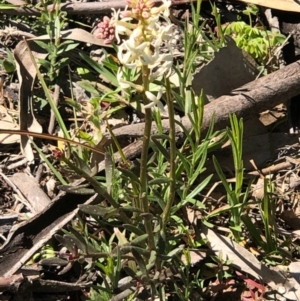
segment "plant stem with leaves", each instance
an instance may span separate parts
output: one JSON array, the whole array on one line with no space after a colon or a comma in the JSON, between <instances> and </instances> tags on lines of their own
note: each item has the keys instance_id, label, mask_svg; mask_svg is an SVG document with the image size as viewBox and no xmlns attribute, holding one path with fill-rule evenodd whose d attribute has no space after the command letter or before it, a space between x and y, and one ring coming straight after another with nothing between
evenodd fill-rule
<instances>
[{"instance_id":1,"label":"plant stem with leaves","mask_svg":"<svg viewBox=\"0 0 300 301\"><path fill-rule=\"evenodd\" d=\"M150 250L155 250L155 246L152 221L152 215L149 210L148 196L149 192L148 185L148 155L150 140L152 121L152 107L159 104L159 100L163 93L162 87L155 96L156 91L151 91L150 87L150 83L159 78L167 77L170 73L173 61L171 53L172 46L170 42L172 37L173 26L168 18L171 1L165 0L160 7L154 7L154 2L146 0L127 1L129 9L122 12L120 21L119 19L119 13L115 12L110 22L106 22L110 26L114 25L116 37L120 42L119 34L129 36L118 48L118 59L123 66L130 68L136 68L141 71L142 85L126 81L124 74L124 68L120 68L118 74L118 78L121 88L125 89L132 88L136 89L142 93L145 116L145 124L142 151L140 165L140 185L138 210L142 208L145 227L148 238ZM170 52L166 54L161 54L160 45L164 40ZM169 26L162 26L158 25L159 18L163 16L168 23L169 21ZM168 203L165 213L166 215L165 222L170 214L170 207L173 204L172 200ZM137 23L132 23L131 19L135 19ZM175 114L173 108L171 108L171 114Z\"/></svg>"},{"instance_id":2,"label":"plant stem with leaves","mask_svg":"<svg viewBox=\"0 0 300 301\"><path fill-rule=\"evenodd\" d=\"M175 123L174 110L173 101L171 97L171 91L170 82L167 77L165 81L166 83L166 95L169 118L170 133L169 131L170 143L170 169L169 176L170 180L169 189L169 196L165 207L162 216L162 229L165 233L167 223L169 219L172 207L174 202L176 187L176 150L176 140Z\"/></svg>"},{"instance_id":3,"label":"plant stem with leaves","mask_svg":"<svg viewBox=\"0 0 300 301\"><path fill-rule=\"evenodd\" d=\"M147 175L148 155L149 145L151 132L152 120L152 113L151 108L145 108L145 124L143 140L143 145L141 157L140 170L140 186L139 199L140 201L139 208L143 210L144 213L149 213L148 196L148 184ZM145 217L145 225L146 231L149 236L149 241L150 249L153 250L155 249L154 236L153 238L152 224L151 226L152 220ZM147 91L149 87L149 70L147 66L143 66L142 70L142 74L143 84L145 91ZM145 93L143 93L143 101L145 106L149 105L149 101Z\"/></svg>"}]
</instances>

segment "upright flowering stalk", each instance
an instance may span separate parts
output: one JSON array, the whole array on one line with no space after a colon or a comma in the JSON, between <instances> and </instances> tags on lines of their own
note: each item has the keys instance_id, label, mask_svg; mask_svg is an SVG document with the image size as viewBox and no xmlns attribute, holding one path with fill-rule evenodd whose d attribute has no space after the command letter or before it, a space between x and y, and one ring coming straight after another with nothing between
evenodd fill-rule
<instances>
[{"instance_id":1,"label":"upright flowering stalk","mask_svg":"<svg viewBox=\"0 0 300 301\"><path fill-rule=\"evenodd\" d=\"M150 91L150 83L160 78L166 78L170 75L173 61L171 42L172 37L173 27L169 18L169 8L171 4L171 0L163 0L163 4L156 8L153 0L127 0L128 7L122 12L118 11L114 11L111 20L115 27L115 37L118 43L120 43L118 50L118 58L121 64L129 68L136 68L141 71L142 85L137 87L137 83L132 83L123 78L122 66L118 72L118 79L121 87L125 89L131 87L139 90L142 94L143 102L145 110L145 124L143 146L141 159L139 207L144 213L149 213L147 175L147 157L151 132L152 118L151 108L157 105L160 106L160 98L165 91L162 86L158 92ZM154 249L154 239L151 239L150 232L152 233L151 224L151 219L145 217L145 224L149 238L149 246ZM159 18L163 18L166 24L160 25ZM162 43L164 46L164 53L161 52ZM126 38L121 41L122 36Z\"/></svg>"},{"instance_id":2,"label":"upright flowering stalk","mask_svg":"<svg viewBox=\"0 0 300 301\"><path fill-rule=\"evenodd\" d=\"M169 76L172 68L173 59L171 43L173 28L169 18L169 8L171 4L171 0L164 0L160 7L154 7L154 1L150 0L127 0L128 7L124 12L115 11L111 19L115 26L115 31L116 41L121 42L120 36L125 35L128 39L124 39L118 49L118 58L122 65L131 68L138 68L147 73L147 77L148 85L143 80L143 87L139 88L147 95L147 100L146 109L158 104L159 98L155 96L161 96L161 92L155 95L153 91L149 91L149 83L162 76ZM126 89L131 86L136 88L136 85L127 81L123 78L122 68L119 68L118 77L121 87ZM168 25L159 25L159 17L163 17ZM164 47L167 51L161 54L161 47L164 42Z\"/></svg>"}]
</instances>

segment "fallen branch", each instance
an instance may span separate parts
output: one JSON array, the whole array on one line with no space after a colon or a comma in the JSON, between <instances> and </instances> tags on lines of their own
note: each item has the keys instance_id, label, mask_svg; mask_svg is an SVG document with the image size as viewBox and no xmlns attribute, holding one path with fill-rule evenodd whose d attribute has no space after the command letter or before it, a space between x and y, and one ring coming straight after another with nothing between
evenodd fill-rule
<instances>
[{"instance_id":1,"label":"fallen branch","mask_svg":"<svg viewBox=\"0 0 300 301\"><path fill-rule=\"evenodd\" d=\"M5 243L0 248L0 266L1 276L10 277L20 269L48 240L50 240L55 233L63 228L77 213L79 204L92 204L95 200L95 196L78 195L75 199L73 195L61 192L45 209L24 223L20 223L13 227ZM2 284L0 281L0 291L8 285L2 281L6 278L1 278ZM75 181L77 185L84 180ZM16 284L12 283L12 287L16 287L17 283Z\"/></svg>"},{"instance_id":2,"label":"fallen branch","mask_svg":"<svg viewBox=\"0 0 300 301\"><path fill-rule=\"evenodd\" d=\"M270 109L277 105L290 99L291 98L300 94L300 60L281 69L247 84L232 92L232 95L225 95L218 98L204 106L204 115L202 127L203 133L207 130L212 119L214 116L216 130L225 128L228 125L230 113L235 113L239 118L243 117L244 120L252 119L258 117L260 112ZM119 138L138 138L143 136L144 128L144 123L141 123L124 126L113 131L115 136ZM181 122L189 132L193 126L188 117L182 117ZM163 133L168 134L169 130L169 119L162 120ZM158 132L155 124L152 125L152 135ZM181 129L178 125L176 129L178 136L182 135Z\"/></svg>"},{"instance_id":3,"label":"fallen branch","mask_svg":"<svg viewBox=\"0 0 300 301\"><path fill-rule=\"evenodd\" d=\"M9 277L0 277L0 292L9 291L14 293L18 291L21 284L23 283L24 279L23 275L21 274L15 274L17 275L12 275Z\"/></svg>"},{"instance_id":4,"label":"fallen branch","mask_svg":"<svg viewBox=\"0 0 300 301\"><path fill-rule=\"evenodd\" d=\"M101 2L94 2L64 3L60 4L59 10L67 12L70 15L80 14L85 15L93 15L97 14L101 12L109 12L113 8L118 9L122 9L126 6L126 2L123 0L118 1L114 0L113 1ZM300 5L293 0L270 1L267 3L263 0L253 0L249 1L241 0L235 0L237 1L246 2L250 2L257 5L261 5L266 7L273 8L285 11L300 12ZM23 7L21 5L26 5L27 3L21 0L8 0L7 2L15 5L19 5L21 6L9 9L1 9L0 12L2 14L11 15L36 16L40 16L41 14L40 10L35 8ZM192 2L196 2L198 0L172 0L172 5L189 4ZM158 6L163 1L159 0L154 0ZM53 10L53 5L48 5L48 11Z\"/></svg>"},{"instance_id":5,"label":"fallen branch","mask_svg":"<svg viewBox=\"0 0 300 301\"><path fill-rule=\"evenodd\" d=\"M61 11L65 11L69 15L95 15L101 13L107 12L111 12L111 8L118 9L123 9L127 5L125 1L120 0L115 1L99 2L84 2L64 3L60 4L59 8ZM17 7L9 9L4 9L0 10L0 14L12 15L33 16L40 16L41 12L39 9L20 6L21 7ZM173 0L171 5L177 5L181 4L190 3L191 0ZM50 11L54 9L54 5L48 5L48 10ZM157 5L161 3L162 1L155 0ZM23 3L18 1L19 2L12 1L11 3L15 4L18 3ZM192 0L193 1L197 0Z\"/></svg>"},{"instance_id":6,"label":"fallen branch","mask_svg":"<svg viewBox=\"0 0 300 301\"><path fill-rule=\"evenodd\" d=\"M98 2L68 3L64 3L60 5L60 10L64 11L68 13L68 15L80 14L89 15L93 15L105 12L109 12L112 8L117 9L122 9L126 5L124 1L111 1L109 2ZM20 6L20 7L11 8L11 9L0 10L1 14L11 15L34 16L41 16L41 12L38 8ZM50 11L54 9L54 5L48 5L48 10Z\"/></svg>"}]
</instances>

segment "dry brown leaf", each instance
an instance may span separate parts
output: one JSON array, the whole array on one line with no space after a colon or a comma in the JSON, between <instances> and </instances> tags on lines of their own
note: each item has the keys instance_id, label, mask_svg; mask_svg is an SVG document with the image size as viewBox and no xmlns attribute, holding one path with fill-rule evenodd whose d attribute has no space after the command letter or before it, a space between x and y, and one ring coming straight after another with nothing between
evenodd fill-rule
<instances>
[{"instance_id":1,"label":"dry brown leaf","mask_svg":"<svg viewBox=\"0 0 300 301\"><path fill-rule=\"evenodd\" d=\"M16 47L14 51L14 55L17 69L18 76L20 84L19 93L19 121L21 130L29 130L29 129L33 132L40 133L42 132L42 128L35 118L33 111L29 109L29 106L32 107L32 93L34 82L36 75L37 71L31 60L30 54L25 41L21 41ZM22 135L20 139L21 143L21 148L22 152L26 157L28 161L32 161L34 158L33 152L30 143L29 137ZM28 42L31 49L32 53L37 60L46 58L48 54L37 45L33 42Z\"/></svg>"},{"instance_id":2,"label":"dry brown leaf","mask_svg":"<svg viewBox=\"0 0 300 301\"><path fill-rule=\"evenodd\" d=\"M0 105L0 128L3 129L7 129L12 130L19 129L19 126L15 123L13 118L12 117L9 113L7 109L7 108L2 105ZM20 136L18 135L14 135L0 134L0 143L3 144L11 144L16 143L20 141Z\"/></svg>"},{"instance_id":3,"label":"dry brown leaf","mask_svg":"<svg viewBox=\"0 0 300 301\"><path fill-rule=\"evenodd\" d=\"M204 226L202 228L202 232L205 237L208 241L210 248L217 254L222 254L223 258L231 261L233 266L237 267L240 270L252 276L256 279L260 280L269 285L272 289L277 290L280 288L284 287L285 291L284 297L286 294L290 300L300 300L300 284L293 278L286 279L283 275L276 271L270 269L263 264L259 262L257 258L251 253L243 247L228 238L218 234Z\"/></svg>"},{"instance_id":4,"label":"dry brown leaf","mask_svg":"<svg viewBox=\"0 0 300 301\"><path fill-rule=\"evenodd\" d=\"M66 31L61 31L61 39L65 39L77 41L96 45L104 47L109 47L111 48L112 46L103 42L103 40L97 38L92 34L84 30L79 28L74 28L76 29L64 30ZM31 39L34 40L48 40L50 39L49 35L44 35Z\"/></svg>"},{"instance_id":5,"label":"dry brown leaf","mask_svg":"<svg viewBox=\"0 0 300 301\"><path fill-rule=\"evenodd\" d=\"M193 250L187 250L187 251L189 254L190 258L190 262L188 262L187 256L184 254L181 255L181 260L186 266L188 263L193 266L194 265L207 257L207 252L202 251L195 249Z\"/></svg>"},{"instance_id":6,"label":"dry brown leaf","mask_svg":"<svg viewBox=\"0 0 300 301\"><path fill-rule=\"evenodd\" d=\"M245 2L245 3L258 5L270 8L281 10L283 11L300 12L300 4L295 0L236 0L238 1Z\"/></svg>"},{"instance_id":7,"label":"dry brown leaf","mask_svg":"<svg viewBox=\"0 0 300 301\"><path fill-rule=\"evenodd\" d=\"M33 211L32 213L35 215L43 210L49 205L51 201L33 177L28 176L27 174L23 173L19 172L21 173L16 173L10 178L11 180L14 184L22 193L25 196Z\"/></svg>"},{"instance_id":8,"label":"dry brown leaf","mask_svg":"<svg viewBox=\"0 0 300 301\"><path fill-rule=\"evenodd\" d=\"M32 111L27 108L29 104L31 107L32 98L31 100L32 94L33 86L37 71L31 60L31 58L25 41L21 41L16 47L14 53L20 85L19 97L20 105L19 103L20 111L20 129L38 133L42 133L42 128L35 118ZM112 47L103 43L103 41L98 39L90 33L81 29L72 29L61 32L61 39L68 39L103 46ZM21 149L28 161L32 161L34 157L28 136L21 136ZM36 60L46 58L48 54L44 49L40 48L37 44L29 40L27 41ZM32 40L45 40L49 39L49 35L45 35L31 39ZM30 111L29 115L26 113Z\"/></svg>"}]
</instances>

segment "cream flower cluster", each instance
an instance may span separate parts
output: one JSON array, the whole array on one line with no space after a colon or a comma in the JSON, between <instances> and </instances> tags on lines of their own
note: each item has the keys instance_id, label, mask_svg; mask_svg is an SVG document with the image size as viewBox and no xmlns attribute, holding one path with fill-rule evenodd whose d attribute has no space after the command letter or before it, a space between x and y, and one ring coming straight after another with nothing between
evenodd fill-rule
<instances>
[{"instance_id":1,"label":"cream flower cluster","mask_svg":"<svg viewBox=\"0 0 300 301\"><path fill-rule=\"evenodd\" d=\"M173 30L173 26L169 18L169 8L171 4L171 0L163 0L163 4L158 7L154 7L154 0L127 0L128 6L124 12L114 11L112 18L115 28L115 35L118 42L121 43L121 37L125 36L129 38L123 40L118 49L118 58L121 64L129 68L139 68L148 67L149 81L152 82L156 79L162 76L169 76L171 72L173 60L171 41ZM145 91L146 95L151 102L146 108L150 108L158 103L163 92L162 88L155 96L152 91ZM118 79L122 88L125 89L131 86L135 87L137 86L123 79L123 73L121 67L118 73ZM159 20L160 16L164 19L168 25L160 25ZM166 50L163 54L161 51L161 46L163 43Z\"/></svg>"}]
</instances>

